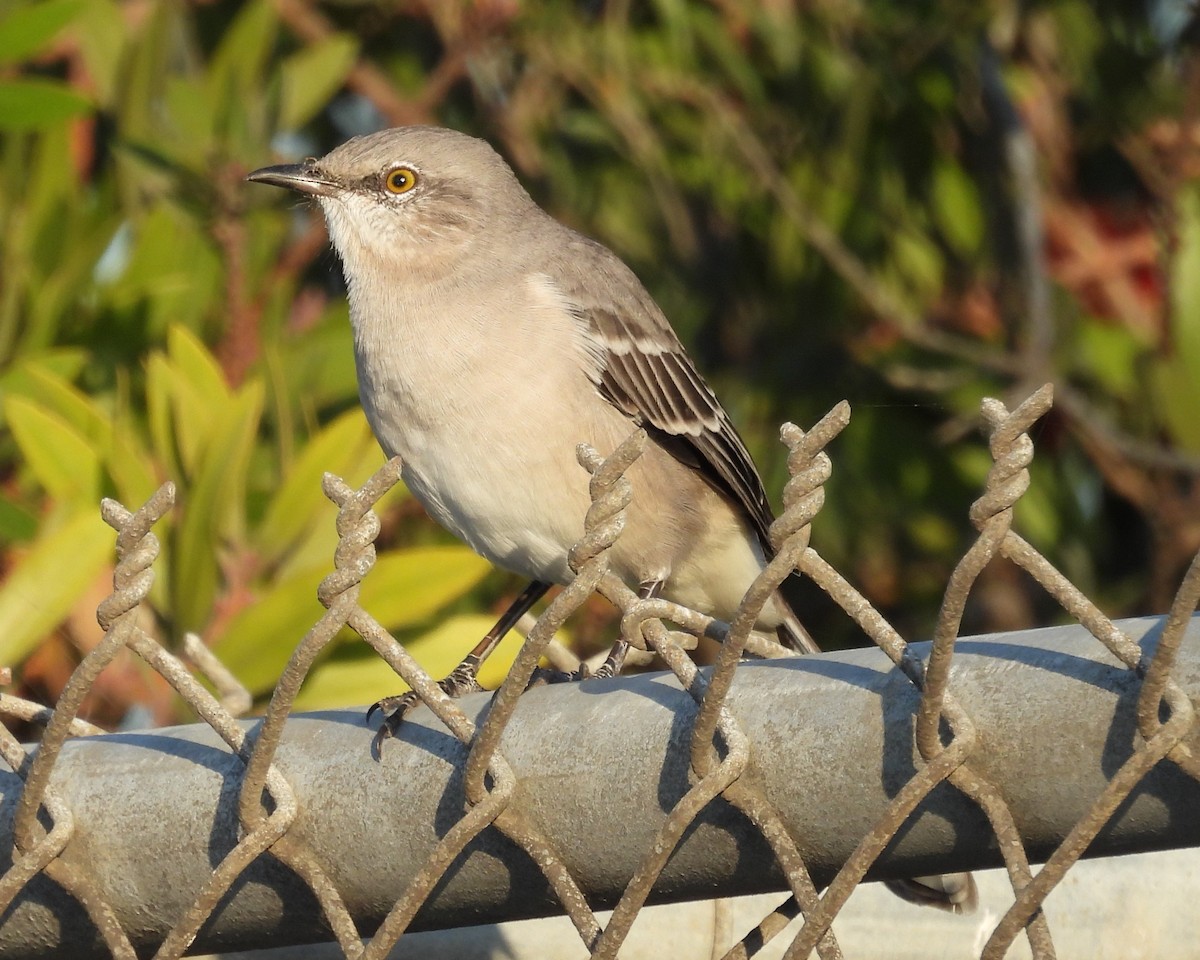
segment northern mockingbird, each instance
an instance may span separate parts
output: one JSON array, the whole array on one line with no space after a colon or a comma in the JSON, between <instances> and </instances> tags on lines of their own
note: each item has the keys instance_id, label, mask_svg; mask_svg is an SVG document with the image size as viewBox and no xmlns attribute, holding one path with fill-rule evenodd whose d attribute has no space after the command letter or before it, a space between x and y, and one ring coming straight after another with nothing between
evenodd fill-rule
<instances>
[{"instance_id":1,"label":"northern mockingbird","mask_svg":"<svg viewBox=\"0 0 1200 960\"><path fill-rule=\"evenodd\" d=\"M318 199L347 280L361 401L376 437L388 455L399 455L407 487L433 518L495 564L533 581L448 683L450 693L474 688L477 664L550 585L571 580L566 553L582 534L589 484L574 455L580 440L607 454L640 425L650 433L645 451L628 473L634 492L625 530L610 553L611 570L631 586L727 620L771 553L766 533L773 518L758 472L728 416L687 355L664 315L629 268L609 250L552 219L531 199L506 162L485 142L448 129L407 126L352 139L318 160L257 170L248 179L291 189ZM768 603L759 625L798 650L817 650L781 596Z\"/></svg>"},{"instance_id":2,"label":"northern mockingbird","mask_svg":"<svg viewBox=\"0 0 1200 960\"><path fill-rule=\"evenodd\" d=\"M650 436L642 455L627 472L634 491L625 529L610 552L610 569L631 586L727 620L771 554L767 530L774 519L757 470L723 407L697 371L661 310L628 267L608 249L554 220L533 201L504 160L485 142L448 129L414 126L354 138L319 159L256 170L247 179L291 189L318 200L347 280L361 402L376 437L387 454L400 456L405 483L431 516L492 563L530 578L531 584L442 686L452 695L479 688L475 678L479 664L551 584L569 582L568 551L581 536L588 503L588 478L576 461L576 445L584 440L606 455L640 425ZM778 593L756 624L799 651L818 650ZM379 735L391 735L416 699L406 695L377 703L387 714Z\"/></svg>"}]
</instances>

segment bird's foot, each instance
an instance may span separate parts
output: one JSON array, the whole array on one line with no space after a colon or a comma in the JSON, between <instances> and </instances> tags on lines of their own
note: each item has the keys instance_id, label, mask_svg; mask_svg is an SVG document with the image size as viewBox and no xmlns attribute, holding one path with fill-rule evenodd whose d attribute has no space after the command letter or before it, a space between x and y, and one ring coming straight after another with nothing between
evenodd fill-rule
<instances>
[{"instance_id":1,"label":"bird's foot","mask_svg":"<svg viewBox=\"0 0 1200 960\"><path fill-rule=\"evenodd\" d=\"M407 715L423 702L414 690L403 694L382 698L369 708L366 717L368 725L376 712L381 713L383 718L373 742L373 753L379 758L382 742L395 736ZM467 694L484 690L476 680L480 662L477 657L469 656L437 684L447 696L456 699Z\"/></svg>"},{"instance_id":2,"label":"bird's foot","mask_svg":"<svg viewBox=\"0 0 1200 960\"><path fill-rule=\"evenodd\" d=\"M629 646L624 640L617 640L605 661L593 672L584 663L579 670L567 672L548 668L538 668L532 676L527 688L553 683L574 682L592 679L605 679L618 676L623 666Z\"/></svg>"},{"instance_id":3,"label":"bird's foot","mask_svg":"<svg viewBox=\"0 0 1200 960\"><path fill-rule=\"evenodd\" d=\"M604 679L616 677L621 673L629 648L629 643L622 639L618 639L605 660L594 672L589 672L586 679Z\"/></svg>"}]
</instances>

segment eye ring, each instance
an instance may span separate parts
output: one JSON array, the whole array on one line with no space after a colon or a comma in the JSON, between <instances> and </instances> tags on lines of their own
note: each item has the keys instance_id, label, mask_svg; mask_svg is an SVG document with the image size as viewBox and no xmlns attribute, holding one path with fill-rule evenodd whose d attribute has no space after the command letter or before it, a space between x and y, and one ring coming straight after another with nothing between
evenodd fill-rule
<instances>
[{"instance_id":1,"label":"eye ring","mask_svg":"<svg viewBox=\"0 0 1200 960\"><path fill-rule=\"evenodd\" d=\"M389 171L384 178L384 187L391 195L401 195L411 191L417 184L419 178L417 173L413 168L406 166L398 166Z\"/></svg>"}]
</instances>

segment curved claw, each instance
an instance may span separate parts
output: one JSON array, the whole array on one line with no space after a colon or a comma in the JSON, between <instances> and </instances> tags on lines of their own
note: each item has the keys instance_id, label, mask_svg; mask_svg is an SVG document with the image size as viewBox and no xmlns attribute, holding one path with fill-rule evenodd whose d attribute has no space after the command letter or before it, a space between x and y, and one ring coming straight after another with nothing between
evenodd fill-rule
<instances>
[{"instance_id":1,"label":"curved claw","mask_svg":"<svg viewBox=\"0 0 1200 960\"><path fill-rule=\"evenodd\" d=\"M369 726L374 715L378 712L382 715L380 725L372 741L371 752L373 759L380 760L382 751L382 744L385 740L394 738L403 720L420 702L416 694L411 691L401 695L383 698L377 701L368 708L364 721Z\"/></svg>"},{"instance_id":2,"label":"curved claw","mask_svg":"<svg viewBox=\"0 0 1200 960\"><path fill-rule=\"evenodd\" d=\"M419 698L414 692L410 691L404 694L381 698L369 707L365 718L368 725L374 713L379 712L390 716L398 713L404 716L420 703Z\"/></svg>"},{"instance_id":3,"label":"curved claw","mask_svg":"<svg viewBox=\"0 0 1200 960\"><path fill-rule=\"evenodd\" d=\"M385 720L380 726L372 740L371 751L372 758L377 762L381 760L383 743L394 737L394 732L390 724Z\"/></svg>"},{"instance_id":4,"label":"curved claw","mask_svg":"<svg viewBox=\"0 0 1200 960\"><path fill-rule=\"evenodd\" d=\"M382 706L383 701L381 700L375 702L369 707L365 716L365 725L370 725L372 717L377 711L382 711L383 707Z\"/></svg>"},{"instance_id":5,"label":"curved claw","mask_svg":"<svg viewBox=\"0 0 1200 960\"><path fill-rule=\"evenodd\" d=\"M406 716L422 703L417 693L411 690L403 694L380 699L368 708L365 721L369 725L377 711L383 715L380 726L372 743L372 755L377 761L381 755L382 742L395 736ZM476 679L477 659L469 657L456 670L438 683L441 688L449 697L456 698L465 694L482 690Z\"/></svg>"}]
</instances>

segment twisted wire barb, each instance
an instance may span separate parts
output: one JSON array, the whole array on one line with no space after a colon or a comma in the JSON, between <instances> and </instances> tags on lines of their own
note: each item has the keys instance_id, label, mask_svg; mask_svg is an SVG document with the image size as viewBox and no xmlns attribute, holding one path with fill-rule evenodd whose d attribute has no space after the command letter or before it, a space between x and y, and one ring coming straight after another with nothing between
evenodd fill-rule
<instances>
[{"instance_id":1,"label":"twisted wire barb","mask_svg":"<svg viewBox=\"0 0 1200 960\"><path fill-rule=\"evenodd\" d=\"M325 493L339 508L336 523L339 539L334 556L335 569L318 586L318 598L327 611L299 643L281 675L263 718L251 739L252 746L239 794L239 817L248 838L258 838L255 846L270 850L277 860L294 870L313 891L345 955L352 960L363 953L360 934L342 898L323 866L303 844L286 834L298 810L291 789L284 783L271 783L272 765L286 720L303 681L318 656L330 644L357 608L361 580L375 564L374 541L381 527L373 505L400 480L400 461L394 457L377 470L357 492L339 478L327 473L322 480ZM269 798L274 807L269 813L265 807Z\"/></svg>"},{"instance_id":2,"label":"twisted wire barb","mask_svg":"<svg viewBox=\"0 0 1200 960\"><path fill-rule=\"evenodd\" d=\"M970 517L981 533L951 574L937 621L926 676L926 684L918 710L915 737L921 757L928 763L944 749L939 736L940 720L947 719L956 739L963 738L965 759L978 742L974 723L956 701L949 700L949 671L967 597L982 570L998 554L1011 529L1015 504L1030 486L1028 467L1033 457L1033 444L1026 431L1051 408L1053 397L1052 385L1044 385L1010 413L1001 402L988 398L982 402L983 417L990 428L989 447L994 461L982 494L971 507ZM964 763L950 773L948 780L980 806L995 832L1014 892L1018 897L1032 880L1032 871L1017 826L999 790ZM1026 932L1035 959L1054 958L1055 952L1045 915L1038 909L1029 913Z\"/></svg>"},{"instance_id":3,"label":"twisted wire barb","mask_svg":"<svg viewBox=\"0 0 1200 960\"><path fill-rule=\"evenodd\" d=\"M672 809L648 855L630 881L593 956L613 956L687 827L719 795L747 815L768 841L789 882L796 903L815 909L818 895L793 839L755 782L750 766L750 744L725 704L741 656L762 609L794 567L807 545L811 522L823 503L823 485L830 475L831 463L821 450L848 424L849 406L843 403L832 411L807 435L795 427L784 430L795 446L788 465L794 477L785 496L785 514L771 530L776 555L751 586L726 631L710 678L704 677L661 622L664 617L686 625L695 632L711 632L715 622L661 601L636 601L622 623L626 637L639 638L661 656L698 705L691 736L691 789ZM828 930L818 938L820 956L834 960L842 954ZM716 741L719 734L723 757Z\"/></svg>"},{"instance_id":4,"label":"twisted wire barb","mask_svg":"<svg viewBox=\"0 0 1200 960\"><path fill-rule=\"evenodd\" d=\"M811 523L825 503L824 485L832 475L832 462L824 449L850 424L851 406L844 401L836 405L807 433L793 423L784 424L779 435L789 450L787 462L789 477L783 492L784 511L771 527L770 536L777 553L774 562L786 568L785 576L798 569L811 541ZM820 905L820 898L795 842L780 817L761 790L750 771L724 793L727 800L744 813L766 839L788 879L791 892L789 901L776 910L742 941L741 948L747 950L753 941L761 947L787 924L783 917L805 915L807 924ZM768 567L748 593L735 619L732 631L744 630L761 607L756 607L768 587L776 589L783 580L776 580L780 571ZM829 927L817 934L814 943L820 957L836 960L843 954ZM693 757L699 743L693 739Z\"/></svg>"},{"instance_id":5,"label":"twisted wire barb","mask_svg":"<svg viewBox=\"0 0 1200 960\"><path fill-rule=\"evenodd\" d=\"M339 478L326 474L323 484L326 495L340 507L338 518L339 545L335 554L335 571L323 580L317 595L333 616L336 607L339 627L344 624L352 628L387 662L460 742L469 743L475 732L474 725L459 706L417 662L391 634L357 603L360 581L374 563L373 539L378 533L378 519L369 513L369 507L399 480L401 465L399 458L393 458L379 470L357 494Z\"/></svg>"},{"instance_id":6,"label":"twisted wire barb","mask_svg":"<svg viewBox=\"0 0 1200 960\"><path fill-rule=\"evenodd\" d=\"M159 551L158 540L149 530L174 503L175 486L167 482L133 515L114 500L104 499L101 509L104 520L118 532L117 543L118 562L113 574L114 590L98 607L97 619L106 633L100 643L83 659L70 678L56 704L54 715L47 724L40 746L30 766L14 818L14 834L18 848L32 843L39 828L36 824L36 812L46 789L50 774L84 698L102 670L126 644L134 628L137 608L148 593L155 577L149 568Z\"/></svg>"},{"instance_id":7,"label":"twisted wire barb","mask_svg":"<svg viewBox=\"0 0 1200 960\"><path fill-rule=\"evenodd\" d=\"M104 520L117 531L118 562L113 574L114 590L98 608L98 619L106 635L74 670L48 721L39 748L27 764L19 760L11 742L6 743L5 756L14 770L23 774L24 784L13 815L14 863L0 883L0 899L5 909L26 882L41 871L69 892L82 905L114 957L133 960L135 952L109 903L82 869L58 858L73 834L73 817L49 790L51 772L74 725L83 700L104 667L127 645L135 630L137 609L155 579L149 567L158 554L158 542L149 529L169 510L174 500L174 485L166 483L134 514L112 500L103 500L101 510ZM38 810L44 811L51 824L50 831L38 822ZM5 741L12 739L5 730Z\"/></svg>"}]
</instances>

